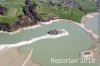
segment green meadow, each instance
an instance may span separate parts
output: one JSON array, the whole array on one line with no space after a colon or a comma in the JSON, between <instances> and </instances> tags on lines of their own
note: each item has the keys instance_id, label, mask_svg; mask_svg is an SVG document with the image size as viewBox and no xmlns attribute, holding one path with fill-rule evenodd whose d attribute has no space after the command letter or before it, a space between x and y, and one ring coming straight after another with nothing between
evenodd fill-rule
<instances>
[{"instance_id":1,"label":"green meadow","mask_svg":"<svg viewBox=\"0 0 100 66\"><path fill-rule=\"evenodd\" d=\"M4 2L0 2L0 6L1 4L2 6L7 8L7 12L2 16L0 16L0 22L11 24L16 23L14 22L18 21L17 17L19 16L17 15L22 15L23 13L22 9L23 11L22 7L23 8L25 0L7 0Z\"/></svg>"}]
</instances>

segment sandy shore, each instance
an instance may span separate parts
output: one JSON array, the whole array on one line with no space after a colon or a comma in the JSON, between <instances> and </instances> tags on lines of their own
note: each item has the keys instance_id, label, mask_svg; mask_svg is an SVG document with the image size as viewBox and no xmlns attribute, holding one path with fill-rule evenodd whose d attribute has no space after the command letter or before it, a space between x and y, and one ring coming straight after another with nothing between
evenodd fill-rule
<instances>
[{"instance_id":1,"label":"sandy shore","mask_svg":"<svg viewBox=\"0 0 100 66\"><path fill-rule=\"evenodd\" d=\"M40 24L37 24L32 26L21 28L16 31L10 32L4 31L0 31L0 33L3 33L12 34L10 35L18 33L23 30L34 29L38 27L41 27L43 25L41 24L46 25L51 24L55 22L61 21L72 22L70 23L74 22L75 22L75 21L64 19L54 19L56 20L51 20L47 22L40 22ZM93 13L88 13L87 15L83 16L81 20L81 24L85 24L88 20L96 16L100 15L100 13L95 12Z\"/></svg>"},{"instance_id":2,"label":"sandy shore","mask_svg":"<svg viewBox=\"0 0 100 66\"><path fill-rule=\"evenodd\" d=\"M14 47L18 47L22 46L33 43L40 40L45 39L47 39L52 38L50 39L54 38L58 38L64 36L68 36L69 34L65 29L61 29L65 32L57 35L52 35L54 36L47 34L39 37L33 38L27 41L23 41L13 44L8 44L4 45L6 44L1 44L0 47L0 51L5 50L3 49L8 49Z\"/></svg>"},{"instance_id":3,"label":"sandy shore","mask_svg":"<svg viewBox=\"0 0 100 66\"><path fill-rule=\"evenodd\" d=\"M31 57L32 51L30 52L28 56L23 54L21 54L17 51L17 47L18 47L29 44L33 43L39 40L51 38L55 39L53 38L58 38L64 36L68 35L67 36L70 34L66 31L67 30L61 29L65 32L57 35L52 36L48 34L44 35L40 37L33 38L27 41L23 41L13 44L9 44L3 45L5 44L0 45L0 66L7 66L5 65L10 66L38 66L40 65L33 62Z\"/></svg>"},{"instance_id":4,"label":"sandy shore","mask_svg":"<svg viewBox=\"0 0 100 66\"><path fill-rule=\"evenodd\" d=\"M92 53L93 54L91 54L86 55L84 53L82 57L86 58L84 57L89 57L89 55L91 55L91 57L98 59L100 59L100 45L99 47L100 43L95 42L99 39L100 36L96 34L90 30L85 28L86 21L87 23L88 21L89 20L94 17L97 16L99 16L100 14L100 13L90 13L84 16L83 17L81 20L81 24L79 25L83 25L83 27L88 34L90 39L91 39L92 43L92 47L91 47L85 51L81 53L81 54L88 51Z\"/></svg>"},{"instance_id":5,"label":"sandy shore","mask_svg":"<svg viewBox=\"0 0 100 66\"><path fill-rule=\"evenodd\" d=\"M21 28L16 31L10 32L4 31L0 31L0 33L3 33L12 34L10 35L18 33L23 30L34 29L38 27L42 27L40 26L45 25L51 24L55 22L62 21L70 22L71 23L75 22L75 21L64 19L54 19L56 20L51 20L47 22L41 22L38 24L32 26ZM95 12L93 13L88 13L87 15L83 16L81 20L81 24L85 24L88 20L96 16L100 15L100 13Z\"/></svg>"},{"instance_id":6,"label":"sandy shore","mask_svg":"<svg viewBox=\"0 0 100 66\"><path fill-rule=\"evenodd\" d=\"M25 61L29 55L30 54L22 54L17 51L17 47L13 47L15 48L11 48L1 54L0 55L0 66L23 66L23 63ZM38 66L38 64L34 63L33 62L31 58L30 57L28 61L24 66L33 66L37 65Z\"/></svg>"},{"instance_id":7,"label":"sandy shore","mask_svg":"<svg viewBox=\"0 0 100 66\"><path fill-rule=\"evenodd\" d=\"M100 36L96 34L96 33L89 29L88 30L85 25L87 21L88 23L88 19L89 20L96 16L100 16L100 13L96 12L92 13L89 13L86 15L82 17L81 21L81 25L84 26L83 28L86 28L86 29L85 30L87 29L87 30L92 36L92 38L96 39L95 40L99 38Z\"/></svg>"},{"instance_id":8,"label":"sandy shore","mask_svg":"<svg viewBox=\"0 0 100 66\"><path fill-rule=\"evenodd\" d=\"M86 15L82 17L81 22L82 24L86 24L84 23L89 22L87 21L94 17L97 16L99 16L100 14L100 13L96 12L92 13L89 13Z\"/></svg>"},{"instance_id":9,"label":"sandy shore","mask_svg":"<svg viewBox=\"0 0 100 66\"><path fill-rule=\"evenodd\" d=\"M4 31L0 31L0 33L4 33L12 35L20 32L23 30L25 30L34 29L38 27L42 27L42 23L44 25L52 24L53 23L61 20L62 21L64 19L54 19L56 20L51 20L47 22L41 22L38 24L32 26L21 28L16 31L10 32Z\"/></svg>"},{"instance_id":10,"label":"sandy shore","mask_svg":"<svg viewBox=\"0 0 100 66\"><path fill-rule=\"evenodd\" d=\"M4 33L12 35L20 32L23 30L33 29L41 26L40 25L40 24L32 26L29 27L21 28L16 31L10 32L4 31L0 31L0 33Z\"/></svg>"}]
</instances>

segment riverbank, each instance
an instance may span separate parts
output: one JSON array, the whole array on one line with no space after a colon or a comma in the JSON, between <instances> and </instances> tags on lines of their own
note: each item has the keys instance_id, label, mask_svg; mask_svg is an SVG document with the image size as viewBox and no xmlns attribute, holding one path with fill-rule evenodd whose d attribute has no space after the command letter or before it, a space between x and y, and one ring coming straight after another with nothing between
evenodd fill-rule
<instances>
[{"instance_id":1,"label":"riverbank","mask_svg":"<svg viewBox=\"0 0 100 66\"><path fill-rule=\"evenodd\" d=\"M0 33L7 33L13 35L11 34L15 34L23 30L33 29L38 27L42 27L42 25L46 25L51 24L54 22L60 21L64 21L63 20L67 22L72 22L70 23L74 22L72 23L76 22L71 20L65 19L53 19L55 20L51 20L46 22L47 21L43 22L39 22L39 23L32 26L20 28L18 30L11 32L9 32L1 30ZM85 23L90 19L96 16L100 15L100 13L95 12L93 13L89 13L86 15L82 17L81 21L82 22L78 24L81 24L85 25Z\"/></svg>"},{"instance_id":2,"label":"riverbank","mask_svg":"<svg viewBox=\"0 0 100 66\"><path fill-rule=\"evenodd\" d=\"M96 16L100 16L100 13L90 13L84 16L83 17L81 20L81 26L83 26L83 27L89 36L90 40L91 38L92 43L92 47L91 47L85 51L81 53L81 57L86 58L93 58L100 59L100 45L99 47L100 42L99 44L97 41L100 37L100 35L95 34L92 30L84 28L87 27L85 25L87 24L85 23L89 21L87 20L89 20ZM89 54L86 53L89 52Z\"/></svg>"},{"instance_id":3,"label":"riverbank","mask_svg":"<svg viewBox=\"0 0 100 66\"><path fill-rule=\"evenodd\" d=\"M33 50L34 49L30 50L30 52L23 54L18 52L17 48L19 47L13 47L15 48L11 48L1 54L0 55L0 66L33 66L34 65L38 66L40 65L32 61L31 55L32 55ZM12 53L13 53L13 54L12 55ZM27 60L28 60L28 61L27 62Z\"/></svg>"},{"instance_id":4,"label":"riverbank","mask_svg":"<svg viewBox=\"0 0 100 66\"><path fill-rule=\"evenodd\" d=\"M87 21L96 16L99 16L100 14L100 13L96 12L92 12L94 13L88 13L87 15L83 16L81 20L81 24L85 24Z\"/></svg>"},{"instance_id":5,"label":"riverbank","mask_svg":"<svg viewBox=\"0 0 100 66\"><path fill-rule=\"evenodd\" d=\"M0 31L0 33L4 33L12 35L20 32L23 30L36 29L34 28L42 27L42 25L46 25L51 24L58 21L64 21L62 20L72 22L72 20L59 19L54 19L56 20L51 20L47 22L41 22L35 25L27 27L21 28L16 31L10 32L4 31Z\"/></svg>"},{"instance_id":6,"label":"riverbank","mask_svg":"<svg viewBox=\"0 0 100 66\"><path fill-rule=\"evenodd\" d=\"M4 45L6 44L1 44L0 47L0 51L2 51L4 49L8 49L14 47L18 47L22 46L33 43L40 40L44 39L57 38L65 36L68 36L70 34L64 29L62 29L64 32L60 34L55 35L51 35L47 34L39 37L33 38L27 41L23 41L13 44L8 44Z\"/></svg>"},{"instance_id":7,"label":"riverbank","mask_svg":"<svg viewBox=\"0 0 100 66\"><path fill-rule=\"evenodd\" d=\"M17 51L17 47L15 48L10 48L10 49L6 51L1 54L0 55L0 66L21 66L25 59L26 57L27 59L28 54L21 54ZM12 62L12 60L13 60L13 61Z\"/></svg>"},{"instance_id":8,"label":"riverbank","mask_svg":"<svg viewBox=\"0 0 100 66\"><path fill-rule=\"evenodd\" d=\"M44 39L54 39L65 36L68 36L69 34L66 30L62 29L63 32L60 34L54 35L52 36L47 34L39 37L33 38L27 41L26 39L26 41L22 41L14 44L5 44L7 45L4 44L0 45L0 59L4 59L2 60L0 60L1 62L5 62L4 63L0 63L1 66L6 66L4 65L12 66L10 65L15 66L32 66L30 65L40 66L40 65L34 62L31 57L33 50L33 49L29 52L31 53L25 54L20 54L17 49L18 48L25 45L34 43L34 42ZM16 63L18 64L15 64L16 62L17 60L18 62ZM9 61L12 60L13 60L13 62ZM19 60L20 60L19 62L18 59ZM15 54L12 54L13 53ZM10 63L12 64L9 64Z\"/></svg>"},{"instance_id":9,"label":"riverbank","mask_svg":"<svg viewBox=\"0 0 100 66\"><path fill-rule=\"evenodd\" d=\"M3 48L1 48L1 53L2 53L2 51L8 52L8 50L13 51L13 49L12 48L16 48L21 46L23 46L28 44L30 44L35 42L39 40L42 40L42 39L52 39L53 37L51 35L50 36L44 35L43 36L37 37L36 38L33 38L27 41L26 39L25 41L21 41L22 42L14 43L14 44L7 44L7 45L2 44L1 47L3 47ZM47 25L47 24L52 24L53 23L52 21L51 22L45 22L43 23L43 22L41 23L39 27L42 26L41 24ZM71 20L66 20L66 22L74 24L73 23L76 23L76 22L73 22ZM63 21L60 18L61 22ZM58 38L61 34L58 35ZM65 36L63 33L62 36ZM7 53L6 55L10 56ZM29 29L33 29L33 28L29 28ZM28 61L28 62L32 62L32 61ZM25 29L24 30L27 30L27 28ZM11 53L14 53L14 52L11 52ZM77 24L79 24L78 22ZM68 34L68 32L66 34ZM10 50L11 48L12 50ZM3 58L4 56L2 56ZM28 64L27 66L29 66ZM64 23L67 24L67 23ZM68 35L65 35L68 36ZM30 55L27 55L30 56ZM47 23L45 24L45 23ZM9 48L7 49L7 48ZM78 54L79 52L77 54ZM54 20L53 20L54 21ZM59 26L59 25L58 26ZM23 30L23 29L22 29ZM87 31L88 31L88 30ZM73 32L74 33L74 32ZM44 33L43 33L44 34ZM68 39L69 39L69 38ZM77 44L77 43L76 43ZM34 46L33 46L34 47ZM30 54L30 53L29 54ZM17 54L16 54L17 55ZM16 58L15 58L16 59ZM34 62L34 61L33 62ZM14 65L13 65L14 66Z\"/></svg>"},{"instance_id":10,"label":"riverbank","mask_svg":"<svg viewBox=\"0 0 100 66\"><path fill-rule=\"evenodd\" d=\"M56 19L56 20L51 20L49 22L40 22L40 24L34 26L26 27L25 28L21 28L18 31L15 31L15 32L4 32L4 31L1 31L1 33L8 33L8 34L11 34L11 35L20 32L21 30L28 30L28 29L33 29L37 27L42 27L42 25L48 25L48 24L52 24L53 22L57 22L57 21L65 21L69 23L74 23L76 24L85 30L87 33L91 33L91 32L84 27L84 25L82 23L78 23L71 20L65 20L65 19ZM35 39L35 38L32 38L31 41L28 42L27 41L23 41L15 44L7 44L7 45L2 45L0 46L1 47L0 50L1 50L8 47L9 48L9 47L17 47L17 46L22 46L22 45L31 44L33 42L41 39L40 36L38 40L37 38ZM87 16L85 15L84 18L82 18L82 21L84 19L84 22L87 19L87 16L88 16L88 18L93 18L94 17L88 16L88 13ZM95 34L92 33L93 36L97 37ZM44 36L45 38L48 38L48 36ZM99 14L95 13L95 16ZM94 15L94 13L93 14ZM86 17L85 16L86 16Z\"/></svg>"}]
</instances>

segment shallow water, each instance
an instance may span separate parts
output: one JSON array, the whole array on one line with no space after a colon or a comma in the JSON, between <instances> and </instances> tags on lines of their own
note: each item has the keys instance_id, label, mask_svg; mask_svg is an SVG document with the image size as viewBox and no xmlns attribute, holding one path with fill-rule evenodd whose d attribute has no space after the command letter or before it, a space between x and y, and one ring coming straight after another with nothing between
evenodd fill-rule
<instances>
[{"instance_id":1,"label":"shallow water","mask_svg":"<svg viewBox=\"0 0 100 66\"><path fill-rule=\"evenodd\" d=\"M86 28L91 30L97 34L100 35L100 16L97 16L93 18L88 20L88 22L86 22Z\"/></svg>"},{"instance_id":2,"label":"shallow water","mask_svg":"<svg viewBox=\"0 0 100 66\"><path fill-rule=\"evenodd\" d=\"M45 26L41 29L45 29L43 30L45 31L43 35L49 30L56 29L64 29L69 32L69 36L67 36L55 39L47 39L41 40L30 45L24 46L19 48L18 50L20 50L20 52L25 53L27 53L28 49L29 49L33 48L33 52L32 59L38 63L42 65L40 66L67 66L65 65L72 66L85 66L83 65L88 66L96 66L96 64L92 63L94 64L91 64L79 63L80 61L78 63L74 64L73 63L71 64L67 63L63 64L58 64L54 63L52 64L50 60L51 60L51 58L67 59L71 58L74 59L74 58L79 59L80 57L80 52L81 52L87 49L88 48L90 48L92 43L91 42L88 37L86 33L85 33L83 29L78 26L77 25L65 22L61 23L63 22L56 22L58 23L54 23L50 25Z\"/></svg>"},{"instance_id":3,"label":"shallow water","mask_svg":"<svg viewBox=\"0 0 100 66\"><path fill-rule=\"evenodd\" d=\"M80 57L80 52L84 51L92 46L91 40L90 40L88 36L84 31L84 30L75 24L74 23L62 22L58 21L60 22L56 22L52 24L46 25L41 25L44 27L35 28L37 29L32 29L24 31L22 31L19 33L13 35L3 34L4 33L0 34L0 44L7 44L14 43L26 40L30 40L32 38L38 37L46 34L46 32L50 31L48 30L59 29L64 29L69 32L69 36L65 36L60 38L54 39L46 39L40 40L37 42L33 43L29 45L23 46L18 48L18 51L22 53L26 53L30 52L30 49L33 48L33 50L32 59L38 63L42 65L40 66L97 66L97 64L95 63L89 63L91 64L85 63L79 63L80 61L77 63L73 64L73 63L71 64L67 63L63 64L51 63L51 58L67 59L71 58L72 59L77 58L75 59L79 59Z\"/></svg>"}]
</instances>

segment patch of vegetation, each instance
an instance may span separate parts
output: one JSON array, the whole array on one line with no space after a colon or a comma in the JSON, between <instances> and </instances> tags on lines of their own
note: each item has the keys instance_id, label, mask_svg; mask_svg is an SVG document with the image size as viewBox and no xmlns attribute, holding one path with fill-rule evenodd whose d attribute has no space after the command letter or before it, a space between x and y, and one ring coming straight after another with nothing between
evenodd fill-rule
<instances>
[{"instance_id":1,"label":"patch of vegetation","mask_svg":"<svg viewBox=\"0 0 100 66\"><path fill-rule=\"evenodd\" d=\"M38 5L36 11L39 17L41 17L41 19L45 20L51 17L58 17L64 19L68 19L73 20L79 22L80 22L81 19L85 14L96 11L97 7L96 7L95 3L90 0L83 0L85 1L81 0L75 0L75 1L77 5L76 7L71 7L73 8L69 7L68 7L59 0L61 3L60 5L59 2L53 2L55 1L51 2L51 0L38 0L38 2L36 2ZM81 3L82 4L84 4L83 7L80 8ZM34 3L36 0L35 1L32 0Z\"/></svg>"},{"instance_id":2,"label":"patch of vegetation","mask_svg":"<svg viewBox=\"0 0 100 66\"><path fill-rule=\"evenodd\" d=\"M17 16L25 14L23 12L23 8L21 6L19 9L18 7Z\"/></svg>"},{"instance_id":3,"label":"patch of vegetation","mask_svg":"<svg viewBox=\"0 0 100 66\"><path fill-rule=\"evenodd\" d=\"M15 23L18 19L15 17L2 17L1 19L0 17L0 22L3 23L11 24Z\"/></svg>"},{"instance_id":4,"label":"patch of vegetation","mask_svg":"<svg viewBox=\"0 0 100 66\"><path fill-rule=\"evenodd\" d=\"M82 9L86 12L87 12L87 13L96 11L97 8L96 3L90 0L74 0L78 3L83 3Z\"/></svg>"},{"instance_id":5,"label":"patch of vegetation","mask_svg":"<svg viewBox=\"0 0 100 66\"><path fill-rule=\"evenodd\" d=\"M88 13L96 11L97 8L95 3L90 0L73 0L76 2L77 6L75 7L68 7L68 5L66 4L64 4L64 0L29 0L33 2L30 3L35 3L37 4L36 11L37 15L43 20L47 20L52 17L57 17L63 19L68 19L73 20L79 22L80 22L80 21L82 17L83 16ZM17 21L18 21L17 17L20 15L23 15L23 7L25 4L25 0L7 0L4 2L0 2L0 6L1 5L7 8L7 12L2 16L0 16L0 22L9 23L7 24L12 24L16 22ZM82 5L82 7L79 6Z\"/></svg>"},{"instance_id":6,"label":"patch of vegetation","mask_svg":"<svg viewBox=\"0 0 100 66\"><path fill-rule=\"evenodd\" d=\"M7 23L11 25L12 24L16 22L17 20L18 22L18 17L17 19L18 15L22 15L23 13L23 6L25 5L24 1L25 3L25 0L7 0L4 2L0 2L0 5L7 8L7 12L2 16L0 18L0 22L5 23Z\"/></svg>"},{"instance_id":7,"label":"patch of vegetation","mask_svg":"<svg viewBox=\"0 0 100 66\"><path fill-rule=\"evenodd\" d=\"M63 6L56 7L44 5L38 5L37 9L36 10L37 13L39 17L40 17L44 20L48 19L50 17L58 17L64 19L68 19L73 20L79 22L80 22L82 16L86 14L85 13L76 8L74 9L73 10L67 7L61 7Z\"/></svg>"},{"instance_id":8,"label":"patch of vegetation","mask_svg":"<svg viewBox=\"0 0 100 66\"><path fill-rule=\"evenodd\" d=\"M49 18L50 17L57 16L57 10L56 10L53 8L49 6L41 5L43 6L39 5L38 4L36 11L39 17L42 17L40 18L45 20Z\"/></svg>"}]
</instances>

